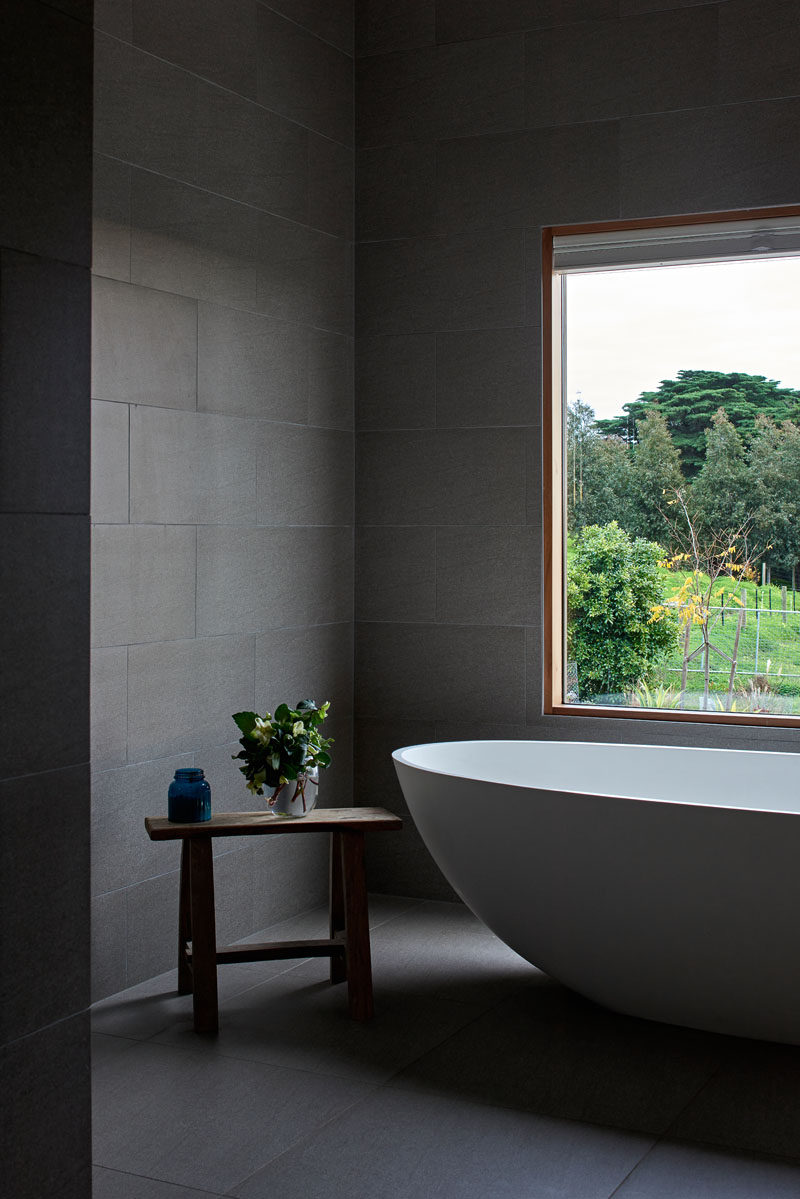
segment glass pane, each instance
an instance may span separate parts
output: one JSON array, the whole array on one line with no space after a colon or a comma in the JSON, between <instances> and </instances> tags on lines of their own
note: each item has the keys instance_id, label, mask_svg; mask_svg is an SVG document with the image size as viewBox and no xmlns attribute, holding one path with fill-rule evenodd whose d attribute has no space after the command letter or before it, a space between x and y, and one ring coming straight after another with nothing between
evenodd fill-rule
<instances>
[{"instance_id":1,"label":"glass pane","mask_svg":"<svg viewBox=\"0 0 800 1199\"><path fill-rule=\"evenodd\" d=\"M800 715L800 342L800 258L578 273L566 276L565 445L567 628L564 701L635 707Z\"/></svg>"}]
</instances>

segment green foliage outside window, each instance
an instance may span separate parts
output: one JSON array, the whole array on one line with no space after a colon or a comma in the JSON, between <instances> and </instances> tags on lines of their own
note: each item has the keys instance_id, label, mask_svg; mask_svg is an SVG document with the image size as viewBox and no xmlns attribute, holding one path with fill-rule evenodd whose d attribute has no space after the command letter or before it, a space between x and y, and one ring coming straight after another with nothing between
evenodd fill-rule
<instances>
[{"instance_id":1,"label":"green foliage outside window","mask_svg":"<svg viewBox=\"0 0 800 1199\"><path fill-rule=\"evenodd\" d=\"M568 658L576 663L581 703L600 696L621 695L649 677L677 645L678 623L674 612L659 607L663 591L659 568L664 552L658 544L641 538L633 538L613 520L606 526L587 526L577 538L570 558L567 587L568 614Z\"/></svg>"},{"instance_id":2,"label":"green foliage outside window","mask_svg":"<svg viewBox=\"0 0 800 1199\"><path fill-rule=\"evenodd\" d=\"M777 422L800 419L800 391L779 387L776 382L765 377L733 372L728 373L704 370L680 370L675 379L661 381L657 390L643 392L636 400L622 406L624 415L597 421L597 430L603 435L621 437L634 445L638 439L640 421L656 407L663 414L675 446L680 455L683 475L689 482L699 473L705 459L706 447L705 432L712 424L715 413L722 407L736 430L747 440L754 436L758 415L765 415Z\"/></svg>"}]
</instances>

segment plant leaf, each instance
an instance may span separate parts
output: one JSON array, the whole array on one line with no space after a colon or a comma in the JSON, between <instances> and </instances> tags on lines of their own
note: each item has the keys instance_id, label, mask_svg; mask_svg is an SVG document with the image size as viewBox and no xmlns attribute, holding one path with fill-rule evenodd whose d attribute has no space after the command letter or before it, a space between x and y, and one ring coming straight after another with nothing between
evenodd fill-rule
<instances>
[{"instance_id":1,"label":"plant leaf","mask_svg":"<svg viewBox=\"0 0 800 1199\"><path fill-rule=\"evenodd\" d=\"M252 712L240 712L234 714L232 717L241 731L247 736L251 736L252 732L255 727L256 713Z\"/></svg>"}]
</instances>

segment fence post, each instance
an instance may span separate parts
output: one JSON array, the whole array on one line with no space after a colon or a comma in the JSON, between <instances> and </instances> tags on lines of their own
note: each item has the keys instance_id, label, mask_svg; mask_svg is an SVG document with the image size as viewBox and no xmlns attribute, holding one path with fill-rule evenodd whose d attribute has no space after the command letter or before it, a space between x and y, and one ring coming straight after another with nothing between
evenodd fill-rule
<instances>
[{"instance_id":1,"label":"fence post","mask_svg":"<svg viewBox=\"0 0 800 1199\"><path fill-rule=\"evenodd\" d=\"M683 654L682 672L681 681L681 707L684 706L686 688L687 684L688 662L691 624L688 620L685 627Z\"/></svg>"},{"instance_id":2,"label":"fence post","mask_svg":"<svg viewBox=\"0 0 800 1199\"><path fill-rule=\"evenodd\" d=\"M781 588L782 624L787 625L787 588L784 584Z\"/></svg>"},{"instance_id":3,"label":"fence post","mask_svg":"<svg viewBox=\"0 0 800 1199\"><path fill-rule=\"evenodd\" d=\"M754 674L758 674L759 639L760 633L760 610L757 609L756 614L756 632L755 651Z\"/></svg>"},{"instance_id":4,"label":"fence post","mask_svg":"<svg viewBox=\"0 0 800 1199\"><path fill-rule=\"evenodd\" d=\"M731 711L733 690L737 666L739 644L741 632L745 622L745 610L741 609L739 614L733 648L731 658L731 665L726 702L726 711Z\"/></svg>"}]
</instances>

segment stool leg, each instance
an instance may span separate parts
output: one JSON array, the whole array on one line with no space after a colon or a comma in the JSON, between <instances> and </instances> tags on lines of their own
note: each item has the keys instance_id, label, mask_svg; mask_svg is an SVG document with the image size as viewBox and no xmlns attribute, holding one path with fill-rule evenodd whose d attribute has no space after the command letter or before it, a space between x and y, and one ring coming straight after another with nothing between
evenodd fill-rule
<instances>
[{"instance_id":1,"label":"stool leg","mask_svg":"<svg viewBox=\"0 0 800 1199\"><path fill-rule=\"evenodd\" d=\"M331 939L341 939L344 943L345 922L345 913L342 862L342 846L340 833L333 831L330 836L329 920L329 935ZM337 984L347 979L347 968L345 954L341 952L330 956L330 984Z\"/></svg>"},{"instance_id":2,"label":"stool leg","mask_svg":"<svg viewBox=\"0 0 800 1199\"><path fill-rule=\"evenodd\" d=\"M216 1033L218 1029L218 1005L212 839L206 835L189 838L190 852L190 886L194 1029L200 1033Z\"/></svg>"},{"instance_id":3,"label":"stool leg","mask_svg":"<svg viewBox=\"0 0 800 1199\"><path fill-rule=\"evenodd\" d=\"M187 958L186 949L187 942L191 940L190 876L189 840L183 839L181 849L180 892L179 907L178 972L178 993L182 995L192 993L192 973L191 966Z\"/></svg>"},{"instance_id":4,"label":"stool leg","mask_svg":"<svg viewBox=\"0 0 800 1199\"><path fill-rule=\"evenodd\" d=\"M363 832L343 830L340 834L342 846L342 860L346 927L345 931L347 962L348 996L350 1014L355 1020L366 1021L373 1016L373 1000L365 866L365 840Z\"/></svg>"}]
</instances>

